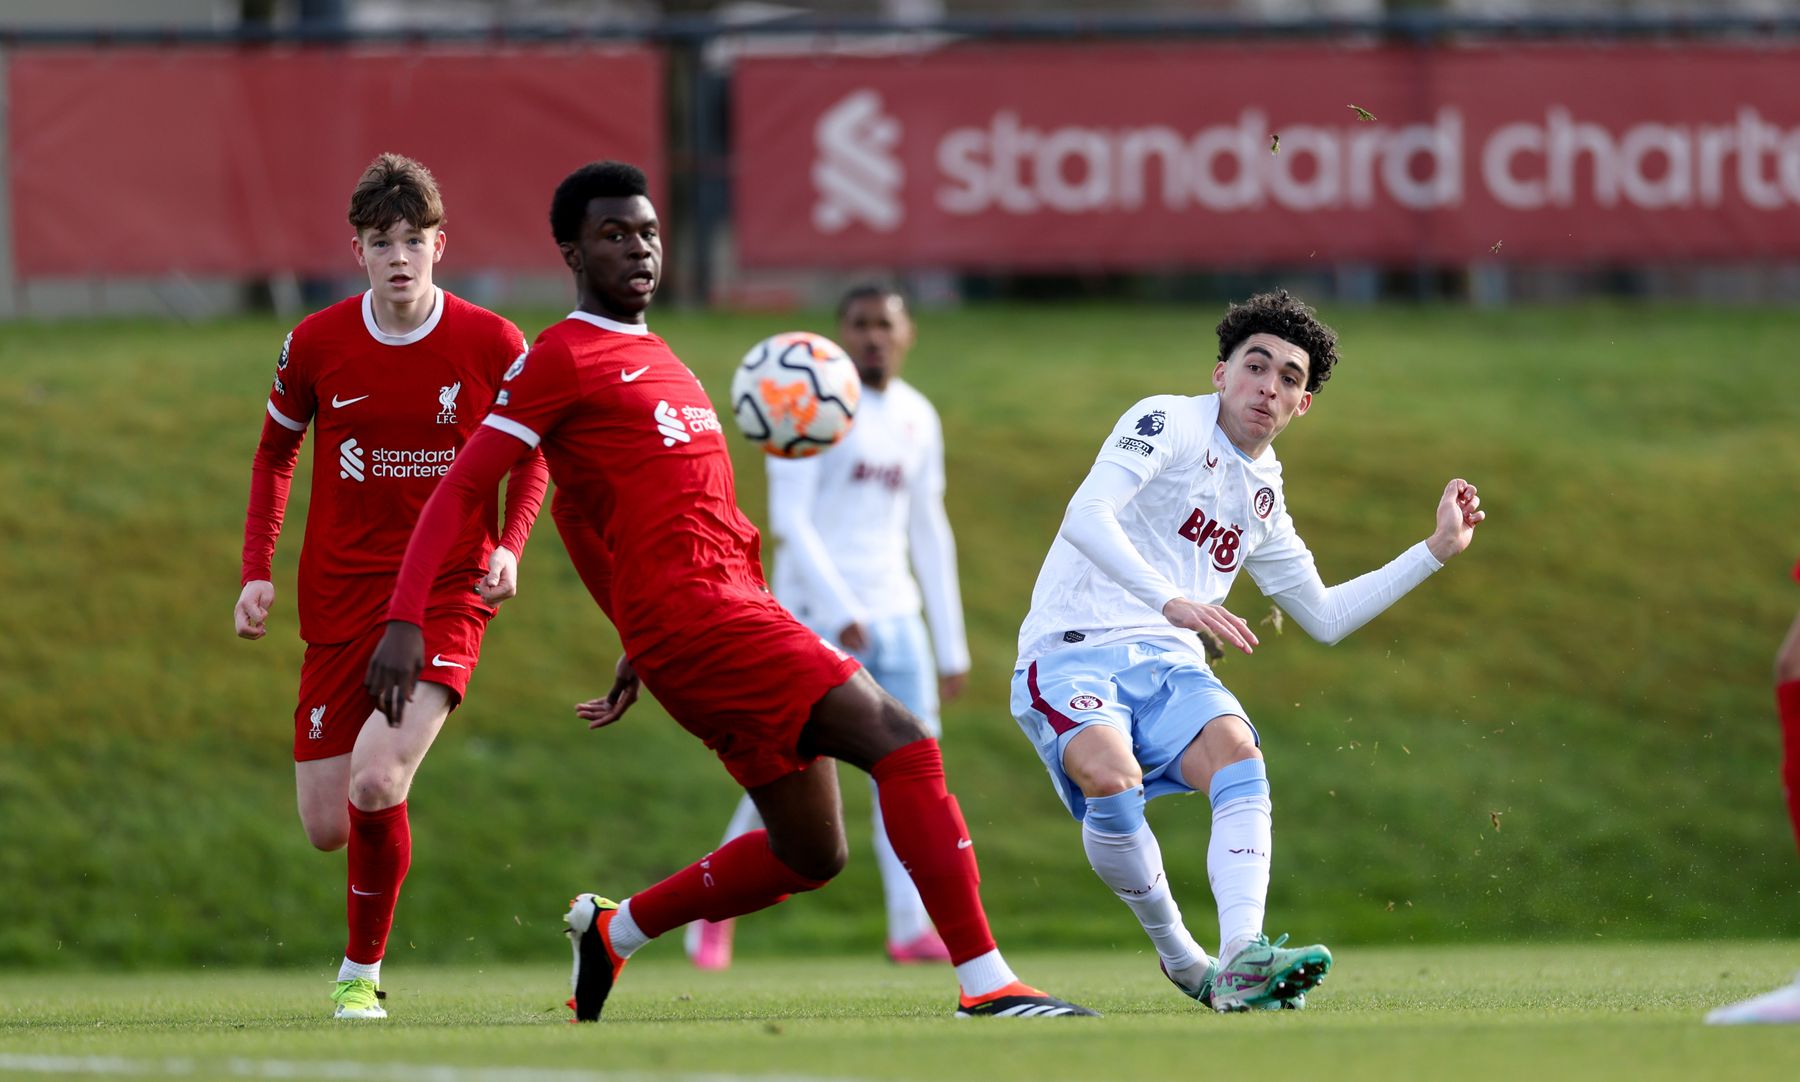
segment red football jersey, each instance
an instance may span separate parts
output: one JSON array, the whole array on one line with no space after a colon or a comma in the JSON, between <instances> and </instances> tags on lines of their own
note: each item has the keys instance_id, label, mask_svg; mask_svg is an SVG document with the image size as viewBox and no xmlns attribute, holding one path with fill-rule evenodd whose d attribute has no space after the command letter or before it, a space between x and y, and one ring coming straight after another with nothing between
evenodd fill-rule
<instances>
[{"instance_id":1,"label":"red football jersey","mask_svg":"<svg viewBox=\"0 0 1800 1082\"><path fill-rule=\"evenodd\" d=\"M543 450L560 501L569 499L600 538L611 557L609 612L630 657L649 655L694 623L714 619L718 602L734 597L767 598L760 561L760 535L736 504L732 469L719 419L698 379L649 328L577 312L543 331L505 383L484 423Z\"/></svg>"},{"instance_id":2,"label":"red football jersey","mask_svg":"<svg viewBox=\"0 0 1800 1082\"><path fill-rule=\"evenodd\" d=\"M278 361L267 413L277 422L296 432L313 423L317 435L310 503L298 575L298 611L302 639L315 644L349 641L365 633L383 617L408 540L422 507L491 402L508 368L524 351L523 335L512 322L440 289L433 314L411 334L391 336L376 325L371 294L350 298L305 318L287 338ZM480 514L469 521L433 587L481 605L472 589L497 541L497 496L490 490Z\"/></svg>"}]
</instances>

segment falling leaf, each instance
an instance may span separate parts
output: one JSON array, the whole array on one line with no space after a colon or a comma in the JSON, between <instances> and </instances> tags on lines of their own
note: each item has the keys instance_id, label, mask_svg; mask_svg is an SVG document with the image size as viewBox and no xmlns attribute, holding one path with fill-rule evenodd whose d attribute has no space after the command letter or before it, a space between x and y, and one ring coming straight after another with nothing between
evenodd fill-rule
<instances>
[{"instance_id":1,"label":"falling leaf","mask_svg":"<svg viewBox=\"0 0 1800 1082\"><path fill-rule=\"evenodd\" d=\"M1357 119L1367 122L1376 120L1378 118L1372 113L1354 104L1351 104L1347 106L1357 114Z\"/></svg>"},{"instance_id":2,"label":"falling leaf","mask_svg":"<svg viewBox=\"0 0 1800 1082\"><path fill-rule=\"evenodd\" d=\"M1270 138L1270 153L1277 156L1280 152L1280 138L1278 133L1271 133Z\"/></svg>"},{"instance_id":3,"label":"falling leaf","mask_svg":"<svg viewBox=\"0 0 1800 1082\"><path fill-rule=\"evenodd\" d=\"M1493 828L1496 833L1500 832L1501 828L1501 817L1502 813L1498 811L1490 811L1490 817Z\"/></svg>"},{"instance_id":4,"label":"falling leaf","mask_svg":"<svg viewBox=\"0 0 1800 1082\"><path fill-rule=\"evenodd\" d=\"M1500 252L1503 242L1504 241L1496 241L1490 248L1490 252L1495 253Z\"/></svg>"},{"instance_id":5,"label":"falling leaf","mask_svg":"<svg viewBox=\"0 0 1800 1082\"><path fill-rule=\"evenodd\" d=\"M1279 606L1271 606L1268 615L1261 621L1262 625L1270 626L1277 635L1282 634L1283 629L1284 615Z\"/></svg>"},{"instance_id":6,"label":"falling leaf","mask_svg":"<svg viewBox=\"0 0 1800 1082\"><path fill-rule=\"evenodd\" d=\"M1198 633L1208 664L1214 664L1223 660L1225 656L1222 640L1214 633L1205 629L1200 629Z\"/></svg>"},{"instance_id":7,"label":"falling leaf","mask_svg":"<svg viewBox=\"0 0 1800 1082\"><path fill-rule=\"evenodd\" d=\"M1403 751L1408 755L1411 754L1410 750L1406 745L1402 744L1401 746Z\"/></svg>"}]
</instances>

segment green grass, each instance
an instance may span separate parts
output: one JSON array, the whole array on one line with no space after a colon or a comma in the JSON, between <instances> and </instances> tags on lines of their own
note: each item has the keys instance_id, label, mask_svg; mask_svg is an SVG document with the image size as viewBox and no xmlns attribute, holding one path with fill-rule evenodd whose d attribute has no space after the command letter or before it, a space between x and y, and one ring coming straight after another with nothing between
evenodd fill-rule
<instances>
[{"instance_id":1,"label":"green grass","mask_svg":"<svg viewBox=\"0 0 1800 1082\"><path fill-rule=\"evenodd\" d=\"M943 969L900 969L865 958L744 962L724 974L699 974L658 947L633 964L599 1026L570 1027L559 1001L568 986L560 953L529 965L444 968L390 965L387 1022L346 1024L328 1019L328 970L80 976L0 977L0 1075L24 1056L53 1057L66 1068L85 1057L111 1057L145 1068L175 1056L195 1065L176 1077L237 1076L423 1078L421 1067L511 1068L518 1079L555 1068L578 1078L997 1079L1076 1080L1230 1075L1348 1080L1412 1078L1632 1080L1791 1077L1800 1066L1800 1046L1790 1028L1705 1027L1700 1018L1712 1006L1766 990L1791 976L1793 947L1731 944L1346 949L1306 1011L1223 1016L1203 1012L1168 986L1134 943L1108 952L1022 955L1014 960L1028 976L1105 1012L1104 1020L955 1022L948 1018L952 993Z\"/></svg>"},{"instance_id":2,"label":"green grass","mask_svg":"<svg viewBox=\"0 0 1800 1082\"><path fill-rule=\"evenodd\" d=\"M1570 309L1332 311L1347 358L1314 406L1280 441L1291 507L1329 582L1373 568L1428 532L1437 495L1452 474L1475 480L1492 515L1469 554L1343 645L1323 648L1293 629L1220 668L1263 731L1276 802L1277 848L1269 930L1340 944L1771 936L1793 934L1800 875L1780 804L1768 663L1800 595L1784 578L1800 545L1800 405L1789 358L1800 312L1595 307ZM0 326L0 529L8 573L0 635L0 967L327 966L342 948L342 857L311 852L295 822L289 752L296 671L293 582L309 466L304 462L279 559L273 634L253 645L230 634L248 465L282 325L244 319L200 327L137 321ZM1213 310L1079 305L1056 308L991 307L925 315L910 374L942 409L975 666L969 694L945 715L950 776L978 838L986 894L1003 944L1093 947L1093 907L1113 907L1005 706L1014 637L1061 510L1113 419L1146 393L1204 388ZM527 551L520 596L495 623L470 697L432 753L412 794L416 857L396 928L395 951L419 963L477 966L535 957L573 890L625 893L688 862L714 843L737 794L707 752L647 702L622 725L589 734L568 708L608 683L617 640L581 590L546 520ZM878 889L866 848L866 787L850 783L853 865L834 887L745 921L739 940L747 957L869 951L880 940ZM653 322L718 397L748 342L815 318L660 314ZM1206 804L1193 798L1152 807L1172 879L1203 942L1212 928L1204 872ZM736 448L743 505L763 520L761 467L746 444ZM1231 605L1256 622L1268 610L1246 579ZM547 315L518 314L530 334Z\"/></svg>"}]
</instances>

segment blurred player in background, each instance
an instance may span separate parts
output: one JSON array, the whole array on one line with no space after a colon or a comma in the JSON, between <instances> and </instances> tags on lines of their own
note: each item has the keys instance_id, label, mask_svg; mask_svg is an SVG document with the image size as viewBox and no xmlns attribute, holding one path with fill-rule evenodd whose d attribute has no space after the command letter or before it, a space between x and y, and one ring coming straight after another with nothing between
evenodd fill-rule
<instances>
[{"instance_id":1,"label":"blurred player in background","mask_svg":"<svg viewBox=\"0 0 1800 1082\"><path fill-rule=\"evenodd\" d=\"M1777 704L1784 746L1782 773L1785 800L1796 839L1800 842L1800 614L1796 614L1777 655L1774 675ZM1714 1010L1706 1017L1710 1024L1800 1023L1800 975L1793 982L1768 993ZM1796 581L1800 583L1800 562L1792 573Z\"/></svg>"},{"instance_id":2,"label":"blurred player in background","mask_svg":"<svg viewBox=\"0 0 1800 1082\"><path fill-rule=\"evenodd\" d=\"M1199 633L1250 654L1258 641L1247 623L1221 606L1241 568L1313 637L1333 644L1383 610L1467 547L1483 517L1474 485L1450 481L1437 507L1435 532L1381 569L1327 589L1287 512L1273 439L1305 411L1337 360L1336 335L1285 290L1233 305L1217 328L1220 356L1211 374L1216 394L1145 398L1122 416L1072 500L1036 584L1013 679L1013 710L1070 813L1081 823L1084 848L1094 871L1133 911L1154 944L1166 975L1187 995L1220 1011L1298 1005L1332 964L1325 947L1284 948L1285 936L1271 945L1262 928L1271 861L1271 801L1258 736L1243 708L1207 665ZM1144 817L1148 798L1196 791L1208 793L1214 812L1207 871L1218 910L1221 941L1219 959L1210 958L1187 931L1163 871L1159 845Z\"/></svg>"},{"instance_id":3,"label":"blurred player in background","mask_svg":"<svg viewBox=\"0 0 1800 1082\"><path fill-rule=\"evenodd\" d=\"M802 460L766 456L771 532L780 544L774 564L774 595L811 629L848 650L883 688L923 722L933 738L940 737L939 702L955 699L966 682L969 661L957 575L954 540L944 508L945 473L941 422L930 401L899 377L915 336L905 299L894 289L865 284L846 293L838 305L838 340L856 363L864 391L850 434L828 452ZM876 794L873 833L887 911L887 953L895 963L948 962L949 952L931 924L919 894L886 835ZM724 969L731 960L733 922L694 921L686 930L686 952L700 969ZM725 842L763 825L753 800L745 795L726 829ZM930 623L929 644L920 603Z\"/></svg>"},{"instance_id":4,"label":"blurred player in background","mask_svg":"<svg viewBox=\"0 0 1800 1082\"><path fill-rule=\"evenodd\" d=\"M260 639L275 597L270 571L298 452L309 423L317 429L311 499L298 576L299 629L305 643L293 744L299 813L309 841L322 851L348 847L348 944L333 994L336 1018L381 1018L380 967L412 849L406 797L421 760L466 689L493 606L516 592L517 564L548 483L541 454L520 457L506 489L504 530L496 531L496 485L480 494L479 513L461 522L442 540L452 556L431 582L424 621L431 666L403 718L380 718L362 683L410 532L422 506L479 421L525 342L513 323L435 287L432 269L445 250L444 210L436 182L425 166L397 154L382 154L366 170L351 196L352 250L369 277L370 289L303 319L282 346L253 467L235 623L240 638Z\"/></svg>"},{"instance_id":5,"label":"blurred player in background","mask_svg":"<svg viewBox=\"0 0 1800 1082\"><path fill-rule=\"evenodd\" d=\"M386 632L370 663L367 687L379 702L396 711L412 691L426 654L420 629L429 589L455 533L502 474L541 445L559 492L552 513L582 580L618 630L625 649L610 694L577 707L592 729L617 721L647 686L676 720L710 747L757 804L767 829L749 832L619 904L586 892L573 899L565 920L574 950L572 1007L578 1021L597 1020L628 958L652 939L697 919L722 920L772 906L793 893L820 888L842 868L847 854L835 766L818 758L838 758L874 775L891 835L956 963L960 1016L1049 1016L1093 1014L1020 983L994 944L982 906L972 844L955 799L946 792L940 752L920 721L877 686L856 661L810 632L769 594L761 575L759 534L736 506L730 460L716 412L695 377L643 319L660 280L661 229L641 170L621 162L599 162L577 169L558 186L551 206L551 230L577 286L578 308L542 333L496 397L493 409L428 503L408 545Z\"/></svg>"}]
</instances>

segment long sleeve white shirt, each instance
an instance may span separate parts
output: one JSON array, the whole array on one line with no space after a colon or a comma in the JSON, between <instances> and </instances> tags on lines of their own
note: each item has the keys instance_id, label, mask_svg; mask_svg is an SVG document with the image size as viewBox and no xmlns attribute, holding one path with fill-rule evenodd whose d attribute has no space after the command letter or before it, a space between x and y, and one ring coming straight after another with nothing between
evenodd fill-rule
<instances>
[{"instance_id":1,"label":"long sleeve white shirt","mask_svg":"<svg viewBox=\"0 0 1800 1082\"><path fill-rule=\"evenodd\" d=\"M966 672L969 660L958 581L954 538L943 505L945 481L941 423L931 404L909 384L894 379L884 391L865 390L854 425L841 444L808 459L767 458L771 531L777 544L772 585L775 595L811 627L832 638L850 624L924 611L940 674Z\"/></svg>"}]
</instances>

